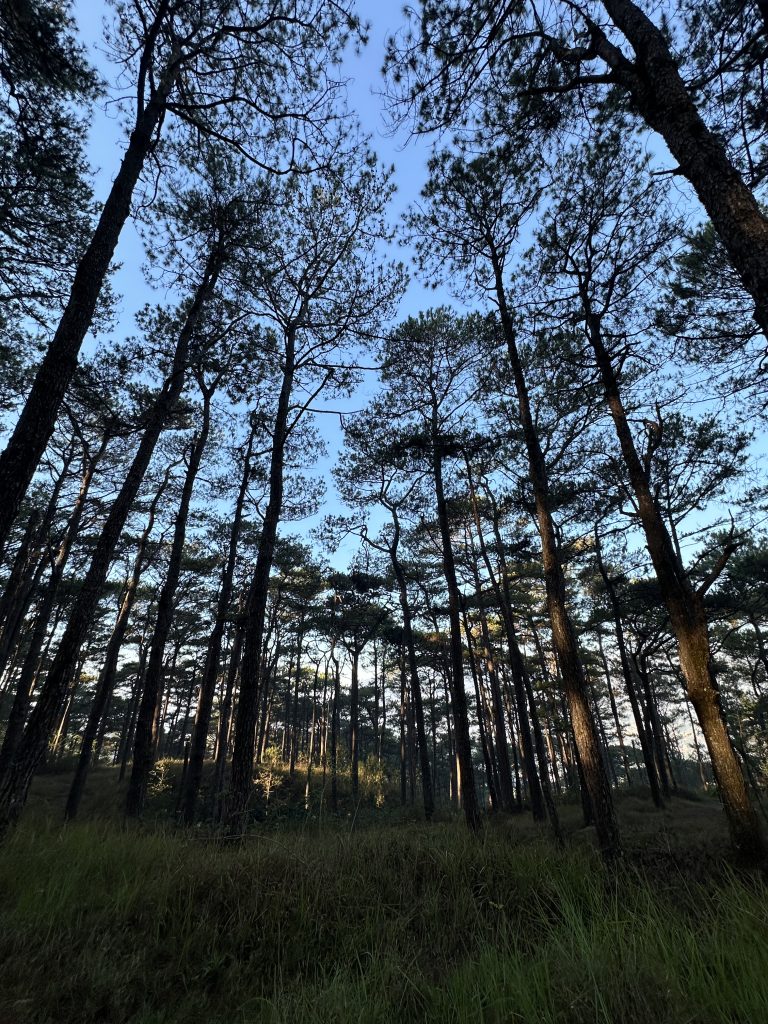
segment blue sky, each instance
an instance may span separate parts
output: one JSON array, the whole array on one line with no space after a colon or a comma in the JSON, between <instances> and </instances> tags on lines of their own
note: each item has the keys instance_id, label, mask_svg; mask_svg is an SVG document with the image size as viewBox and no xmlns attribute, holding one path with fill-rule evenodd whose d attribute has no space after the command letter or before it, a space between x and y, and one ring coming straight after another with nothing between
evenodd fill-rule
<instances>
[{"instance_id":1,"label":"blue sky","mask_svg":"<svg viewBox=\"0 0 768 1024\"><path fill-rule=\"evenodd\" d=\"M404 24L402 5L392 0L364 0L356 5L361 18L370 24L369 44L358 56L350 50L341 72L348 80L348 106L358 115L363 131L371 136L372 145L384 165L394 164L397 190L391 205L391 221L395 225L408 206L417 199L427 176L426 168L432 141L418 137L408 139L404 132L394 136L386 129L381 69L387 37ZM96 172L96 195L99 202L105 199L127 143L116 109L108 100L117 93L112 86L117 69L107 61L103 51L103 18L111 13L104 0L76 0L74 9L81 38L108 85L107 97L96 106L89 139L89 159ZM115 258L119 267L113 278L114 289L121 296L114 336L121 337L135 332L134 314L152 296L141 270L145 254L136 227L129 220L122 232ZM329 457L320 460L313 471L327 480L329 511L339 511L330 472L335 452L342 442L338 418L334 416L319 416L317 425L329 448ZM457 304L445 290L426 289L409 268L411 279L398 311L398 320L428 307L444 303ZM332 407L347 410L362 408L377 389L376 374L369 373L355 395L346 402L334 403ZM286 525L287 532L302 534L320 518L314 517L309 522ZM352 551L349 543L333 560L340 565L350 557ZM397 245L390 255L409 263L408 251ZM159 301L172 301L172 296L157 292L153 297Z\"/></svg>"},{"instance_id":2,"label":"blue sky","mask_svg":"<svg viewBox=\"0 0 768 1024\"><path fill-rule=\"evenodd\" d=\"M420 137L407 138L404 133L393 136L385 129L382 68L386 37L404 24L401 4L395 0L358 0L357 11L371 26L369 43L360 56L350 52L341 71L349 79L348 94L350 108L358 113L363 130L372 136L372 144L383 164L395 164L395 180L398 190L391 205L391 219L395 224L406 208L417 199L426 178L426 166L433 140ZM152 297L141 271L143 248L134 226L129 221L123 230L116 256L121 266L114 278L115 288L121 296L119 321L115 334L122 336L135 330L134 317L136 310ZM89 153L92 165L97 169L96 195L99 200L105 199L126 144L114 107L103 102L94 114ZM103 17L109 10L104 0L76 0L75 13L82 38L108 83L114 79L116 69L108 64L100 51ZM458 305L445 290L434 291L423 287L410 267L412 277L410 285L400 304L398 319L442 302ZM341 442L338 420L335 416L320 416L319 427L329 446L331 457L320 461L315 468L318 474L328 478L334 452ZM377 388L376 374L369 374L357 394L348 402L337 406L346 410L361 408ZM669 162L665 148L651 138L649 144L662 165ZM683 192L683 203L690 204L696 221L701 217L699 205ZM393 254L409 263L407 250L398 248ZM301 533L311 524L295 524L290 531ZM328 496L332 505L334 498L333 485L328 479ZM172 296L156 294L158 300L172 300Z\"/></svg>"},{"instance_id":3,"label":"blue sky","mask_svg":"<svg viewBox=\"0 0 768 1024\"><path fill-rule=\"evenodd\" d=\"M386 37L404 23L401 4L394 0L363 0L356 5L361 18L371 23L370 42L359 57L350 51L341 72L349 79L348 94L350 108L358 113L363 130L372 136L373 147L384 165L394 164L397 189L391 208L392 222L396 223L407 206L416 199L426 178L426 166L432 142L420 137L408 139L403 132L394 137L385 130L384 100L379 94L383 87L381 70ZM104 200L119 164L125 142L115 108L102 100L95 111L90 135L89 158L97 173L96 195L99 200ZM140 270L144 252L135 229L129 221L122 233L115 260L122 265L115 278L115 287L122 296L120 325L123 331L133 330L132 314L146 300L147 287ZM107 62L102 50L102 21L109 8L102 0L76 0L74 9L81 37L108 83L114 79L116 69ZM424 288L414 277L400 307L399 318L443 301L449 301L448 295ZM408 253L398 249L397 255L407 261Z\"/></svg>"}]
</instances>

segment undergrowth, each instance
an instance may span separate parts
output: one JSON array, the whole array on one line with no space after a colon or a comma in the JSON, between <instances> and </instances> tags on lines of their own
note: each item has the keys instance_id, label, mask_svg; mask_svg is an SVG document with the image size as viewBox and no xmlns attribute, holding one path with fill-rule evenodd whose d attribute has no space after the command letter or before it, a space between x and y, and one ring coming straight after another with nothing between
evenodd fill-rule
<instances>
[{"instance_id":1,"label":"undergrowth","mask_svg":"<svg viewBox=\"0 0 768 1024\"><path fill-rule=\"evenodd\" d=\"M0 1020L5 1024L123 1024L260 1024L264 1022L471 1022L560 1024L756 1024L768 1020L768 905L762 881L721 869L718 875L680 873L671 866L606 872L589 844L559 849L542 836L512 838L504 828L488 828L473 840L458 823L402 824L353 831L313 829L285 833L258 829L237 846L170 829L123 830L113 823L86 822L63 827L38 822L20 827L0 852Z\"/></svg>"}]
</instances>

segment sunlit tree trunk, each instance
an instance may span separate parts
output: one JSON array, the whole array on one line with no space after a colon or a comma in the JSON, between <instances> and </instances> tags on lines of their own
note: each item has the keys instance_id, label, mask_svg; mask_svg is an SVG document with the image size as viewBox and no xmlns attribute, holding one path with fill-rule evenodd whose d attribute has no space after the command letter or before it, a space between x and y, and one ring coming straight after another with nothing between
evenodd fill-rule
<instances>
[{"instance_id":1,"label":"sunlit tree trunk","mask_svg":"<svg viewBox=\"0 0 768 1024\"><path fill-rule=\"evenodd\" d=\"M587 296L582 295L588 334L602 382L605 397L614 425L637 504L638 513L661 593L677 640L680 663L690 700L696 712L709 751L714 773L728 819L734 845L747 857L763 859L768 851L737 756L727 730L713 665L703 598L692 586L677 558L667 529L650 487L648 475L637 451L623 404L613 363L603 341L600 319L591 310Z\"/></svg>"},{"instance_id":2,"label":"sunlit tree trunk","mask_svg":"<svg viewBox=\"0 0 768 1024\"><path fill-rule=\"evenodd\" d=\"M565 579L549 501L549 488L546 465L531 411L528 389L517 346L514 324L508 308L501 267L495 251L492 258L500 317L516 391L521 426L523 430L534 497L537 524L541 543L548 612L575 741L584 782L591 806L601 850L607 859L621 855L621 846L610 786L601 756L598 734L589 704L583 667L574 629L567 607Z\"/></svg>"}]
</instances>

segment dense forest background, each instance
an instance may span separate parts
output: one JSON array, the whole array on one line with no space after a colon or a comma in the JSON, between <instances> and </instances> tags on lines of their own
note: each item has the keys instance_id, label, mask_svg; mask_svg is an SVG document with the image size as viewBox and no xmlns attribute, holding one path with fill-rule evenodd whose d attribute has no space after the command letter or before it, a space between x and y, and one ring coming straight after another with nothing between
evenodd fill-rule
<instances>
[{"instance_id":1,"label":"dense forest background","mask_svg":"<svg viewBox=\"0 0 768 1024\"><path fill-rule=\"evenodd\" d=\"M116 0L110 3L0 0L0 551L0 832L6 852L49 849L52 828L80 817L179 832L212 844L200 855L214 877L215 851L282 830L363 829L392 821L433 823L410 852L439 851L438 826L471 862L487 832L534 837L558 864L571 864L576 833L598 851L589 878L661 855L657 831L674 819L715 843L717 866L764 870L768 750L768 486L766 475L768 220L765 212L768 15L763 2L432 2L407 11L323 0ZM145 856L137 831L104 840L138 862ZM658 822L640 839L622 806ZM689 1019L757 1020L751 1007ZM631 904L651 934L665 915ZM377 854L362 837L354 872ZM522 872L502 845L492 863ZM88 842L69 851L71 863L88 861ZM144 1019L123 1006L105 1019ZM70 823L57 841L76 844L78 834Z\"/></svg>"}]
</instances>

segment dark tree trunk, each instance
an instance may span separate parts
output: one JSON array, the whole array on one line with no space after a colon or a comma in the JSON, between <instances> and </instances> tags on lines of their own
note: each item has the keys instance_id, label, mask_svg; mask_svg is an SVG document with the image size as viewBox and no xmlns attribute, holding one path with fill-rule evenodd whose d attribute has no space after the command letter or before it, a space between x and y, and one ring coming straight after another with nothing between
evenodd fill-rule
<instances>
[{"instance_id":1,"label":"dark tree trunk","mask_svg":"<svg viewBox=\"0 0 768 1024\"><path fill-rule=\"evenodd\" d=\"M1 779L12 760L24 729L36 676L40 663L42 649L47 635L50 618L72 545L79 530L80 522L96 464L106 448L106 438L95 456L86 460L79 492L56 556L51 567L51 571L36 612L34 625L17 683L17 687L0 753L0 777Z\"/></svg>"},{"instance_id":2,"label":"dark tree trunk","mask_svg":"<svg viewBox=\"0 0 768 1024\"><path fill-rule=\"evenodd\" d=\"M180 575L189 512L193 490L210 430L211 389L203 389L203 414L200 432L191 443L189 458L174 528L174 533L166 577L158 599L154 633L152 637L147 667L137 721L134 743L133 762L126 801L126 813L128 817L138 817L142 814L150 773L154 763L155 745L153 722L162 684L164 654L173 616L174 601Z\"/></svg>"},{"instance_id":3,"label":"dark tree trunk","mask_svg":"<svg viewBox=\"0 0 768 1024\"><path fill-rule=\"evenodd\" d=\"M126 583L111 636L108 644L82 740L78 761L65 808L65 819L70 820L77 815L91 764L94 744L101 724L106 714L106 708L114 689L119 656L128 626L146 556L146 549L154 524L158 504L168 484L172 467L169 466L150 505L148 519L138 543L131 574Z\"/></svg>"},{"instance_id":4,"label":"dark tree trunk","mask_svg":"<svg viewBox=\"0 0 768 1024\"><path fill-rule=\"evenodd\" d=\"M671 793L668 773L664 738L654 696L651 687L644 656L630 653L630 660L639 683L639 687L644 699L645 711L645 730L650 739L651 746L653 751L654 763L662 794L665 800L669 800Z\"/></svg>"},{"instance_id":5,"label":"dark tree trunk","mask_svg":"<svg viewBox=\"0 0 768 1024\"><path fill-rule=\"evenodd\" d=\"M229 751L232 716L233 697L236 679L239 672L244 630L244 623L240 620L244 610L244 601L241 596L238 606L238 618L228 666L223 700L219 712L216 747L213 790L214 794L213 819L218 821L225 802L222 798L227 759Z\"/></svg>"},{"instance_id":6,"label":"dark tree trunk","mask_svg":"<svg viewBox=\"0 0 768 1024\"><path fill-rule=\"evenodd\" d=\"M331 655L334 665L334 685L332 702L330 762L331 766L331 806L334 814L338 812L338 761L337 757L339 733L340 702L341 698L340 681L340 665L332 651Z\"/></svg>"},{"instance_id":7,"label":"dark tree trunk","mask_svg":"<svg viewBox=\"0 0 768 1024\"><path fill-rule=\"evenodd\" d=\"M601 661L605 676L607 689L610 701L612 715L621 753L624 772L628 786L632 786L629 761L625 743L623 730L612 684L611 672L604 648L599 628L596 633Z\"/></svg>"},{"instance_id":8,"label":"dark tree trunk","mask_svg":"<svg viewBox=\"0 0 768 1024\"><path fill-rule=\"evenodd\" d=\"M302 664L301 658L304 635L303 612L297 638L297 651L293 700L292 718L291 723L289 747L289 775L294 776L299 743L298 728L298 713Z\"/></svg>"},{"instance_id":9,"label":"dark tree trunk","mask_svg":"<svg viewBox=\"0 0 768 1024\"><path fill-rule=\"evenodd\" d=\"M432 443L433 451L432 466L438 519L442 545L442 565L448 593L448 612L450 628L451 695L454 724L454 738L460 779L461 797L467 825L473 833L479 830L481 821L475 788L468 710L465 688L460 615L460 597L456 575L455 560L451 542L449 518L443 483L442 460L436 411L433 407L432 426Z\"/></svg>"},{"instance_id":10,"label":"dark tree trunk","mask_svg":"<svg viewBox=\"0 0 768 1024\"><path fill-rule=\"evenodd\" d=\"M240 691L236 716L228 810L228 829L231 835L243 834L246 824L246 812L251 791L258 706L260 668L270 574L283 497L283 472L289 413L295 366L296 325L292 324L286 331L283 376L274 426L269 478L269 497L259 541L256 564L247 600Z\"/></svg>"},{"instance_id":11,"label":"dark tree trunk","mask_svg":"<svg viewBox=\"0 0 768 1024\"><path fill-rule=\"evenodd\" d=\"M356 640L353 641L350 653L351 666L350 693L350 772L352 800L356 804L358 799L359 791L359 668L360 648Z\"/></svg>"},{"instance_id":12,"label":"dark tree trunk","mask_svg":"<svg viewBox=\"0 0 768 1024\"><path fill-rule=\"evenodd\" d=\"M480 619L483 643L487 665L491 695L491 701L496 737L496 746L499 774L501 808L506 811L513 811L514 797L510 764L506 738L503 705L499 680L493 656L479 573L473 551L468 553L470 566L472 571ZM523 753L534 815L539 820L545 817L541 791L535 765L523 693L522 708L518 702L518 714L520 718L520 734L525 727L526 736L522 737ZM488 558L480 523L470 471L468 466L470 490L472 496L475 527L483 557L500 611L504 614L499 601L500 593Z\"/></svg>"},{"instance_id":13,"label":"dark tree trunk","mask_svg":"<svg viewBox=\"0 0 768 1024\"><path fill-rule=\"evenodd\" d=\"M34 508L30 514L12 563L9 575L0 598L0 629L5 630L5 624L17 592L33 561L33 546L39 538L42 514L39 508ZM54 492L49 499L48 508L52 520L55 511L57 498L73 456L70 452L54 486Z\"/></svg>"},{"instance_id":14,"label":"dark tree trunk","mask_svg":"<svg viewBox=\"0 0 768 1024\"><path fill-rule=\"evenodd\" d=\"M146 659L148 651L147 639L145 634L140 644L139 664L134 684L131 691L130 705L126 717L123 730L121 736L118 757L120 763L119 780L121 783L125 776L130 751L132 747L133 738L146 665Z\"/></svg>"},{"instance_id":15,"label":"dark tree trunk","mask_svg":"<svg viewBox=\"0 0 768 1024\"><path fill-rule=\"evenodd\" d=\"M73 458L73 451L71 446L65 456L63 466L56 480L43 515L36 512L32 514L14 562L9 580L5 588L0 606L0 620L2 627L0 634L0 673L5 668L15 645L22 622L44 571L47 561L45 554L41 556L40 551L49 549L49 533L55 517L59 497Z\"/></svg>"},{"instance_id":16,"label":"dark tree trunk","mask_svg":"<svg viewBox=\"0 0 768 1024\"><path fill-rule=\"evenodd\" d=\"M462 615L469 658L469 663L475 694L478 729L479 733L491 808L494 813L498 811L500 806L498 767L486 724L486 710L478 674L476 657L465 605L462 600Z\"/></svg>"},{"instance_id":17,"label":"dark tree trunk","mask_svg":"<svg viewBox=\"0 0 768 1024\"><path fill-rule=\"evenodd\" d=\"M468 475L475 525L481 552L491 583L504 626L519 722L519 731L525 768L528 779L533 817L537 821L545 818L545 801L549 809L553 827L558 832L557 816L550 795L547 799L546 790L545 767L541 766L542 776L541 780L536 770L527 704L530 695L525 691L530 688L530 681L526 685L527 673L517 639L513 616L506 563L495 504L493 504L493 528L501 565L501 585L491 562L482 531L476 492L468 463ZM535 717L535 706L531 700L531 716Z\"/></svg>"},{"instance_id":18,"label":"dark tree trunk","mask_svg":"<svg viewBox=\"0 0 768 1024\"><path fill-rule=\"evenodd\" d=\"M632 46L637 59L630 61L596 27L592 32L598 55L608 64L616 81L630 93L634 105L649 126L660 134L678 163L679 171L689 180L722 240L733 265L755 302L755 319L768 337L768 220L729 157L723 139L705 124L680 73L676 56L671 52L667 37L633 0L601 0L613 22ZM709 708L704 714L716 730L716 717ZM721 737L716 741L727 757L727 745ZM706 665L706 656L699 654L698 659Z\"/></svg>"},{"instance_id":19,"label":"dark tree trunk","mask_svg":"<svg viewBox=\"0 0 768 1024\"><path fill-rule=\"evenodd\" d=\"M201 783L213 701L219 669L222 641L232 598L234 576L243 510L250 473L255 427L252 427L249 434L240 486L235 505L226 563L223 570L213 629L208 643L190 747L189 762L181 804L181 820L187 825L194 821L197 798Z\"/></svg>"},{"instance_id":20,"label":"dark tree trunk","mask_svg":"<svg viewBox=\"0 0 768 1024\"><path fill-rule=\"evenodd\" d=\"M596 524L594 533L597 564L602 577L613 615L616 638L627 692L640 743L651 793L654 803L658 808L662 808L664 804L651 741L644 724L635 685L633 668L626 648L620 604L614 583L608 572L603 560L599 531Z\"/></svg>"},{"instance_id":21,"label":"dark tree trunk","mask_svg":"<svg viewBox=\"0 0 768 1024\"><path fill-rule=\"evenodd\" d=\"M429 822L434 812L434 798L429 751L425 727L423 703L417 663L412 624L412 618L405 574L397 553L400 536L400 525L396 510L392 509L393 522L395 532L389 548L391 563L397 583L403 623L403 636L411 685L411 690L414 706L419 753L425 818Z\"/></svg>"},{"instance_id":22,"label":"dark tree trunk","mask_svg":"<svg viewBox=\"0 0 768 1024\"><path fill-rule=\"evenodd\" d=\"M407 802L407 761L406 738L407 679L405 663L404 649L401 648L399 662L400 676L399 731L400 786L400 800L401 806L405 807Z\"/></svg>"},{"instance_id":23,"label":"dark tree trunk","mask_svg":"<svg viewBox=\"0 0 768 1024\"><path fill-rule=\"evenodd\" d=\"M309 812L311 795L311 783L316 747L317 711L318 684L320 669L320 661L317 661L313 684L311 718L307 748L305 794L305 812ZM325 668L324 689L327 690L328 674L328 661L326 660Z\"/></svg>"},{"instance_id":24,"label":"dark tree trunk","mask_svg":"<svg viewBox=\"0 0 768 1024\"><path fill-rule=\"evenodd\" d=\"M212 255L188 312L176 346L172 370L151 410L148 423L126 478L112 506L97 543L90 565L57 652L14 758L0 786L0 836L17 819L25 803L33 775L44 753L79 652L94 618L112 556L162 430L182 391L189 344L198 324L204 305L212 290L218 273L219 256Z\"/></svg>"},{"instance_id":25,"label":"dark tree trunk","mask_svg":"<svg viewBox=\"0 0 768 1024\"><path fill-rule=\"evenodd\" d=\"M24 407L5 450L0 456L0 494L4 495L0 508L0 552L3 548L23 498L53 431L63 398L76 369L80 348L93 319L97 304L121 231L128 216L134 190L145 162L153 147L153 137L161 121L165 104L175 81L175 77L167 73L159 77L155 93L138 116L119 170L103 207L93 235L77 267L68 301L58 327L37 373Z\"/></svg>"},{"instance_id":26,"label":"dark tree trunk","mask_svg":"<svg viewBox=\"0 0 768 1024\"><path fill-rule=\"evenodd\" d=\"M7 668L14 646L19 625L28 607L28 601L33 589L31 585L41 560L39 547L49 529L55 513L58 496L71 460L71 455L58 477L49 500L46 515L42 516L39 508L32 511L14 558L9 575L0 598L0 674Z\"/></svg>"}]
</instances>

